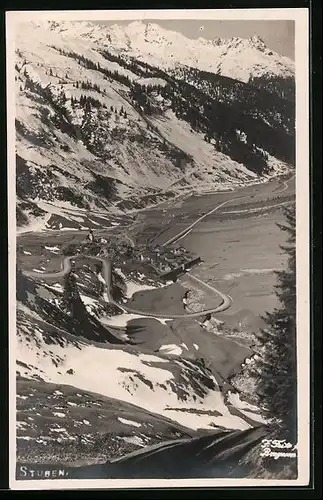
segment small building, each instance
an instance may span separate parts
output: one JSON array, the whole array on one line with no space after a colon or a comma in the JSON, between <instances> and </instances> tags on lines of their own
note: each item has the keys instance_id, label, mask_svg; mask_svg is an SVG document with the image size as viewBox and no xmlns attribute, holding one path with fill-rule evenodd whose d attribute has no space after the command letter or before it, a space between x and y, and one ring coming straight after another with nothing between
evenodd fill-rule
<instances>
[{"instance_id":1,"label":"small building","mask_svg":"<svg viewBox=\"0 0 323 500\"><path fill-rule=\"evenodd\" d=\"M92 242L96 241L95 240L94 236L93 231L92 229L89 229L89 234L87 236L87 240L91 241Z\"/></svg>"}]
</instances>

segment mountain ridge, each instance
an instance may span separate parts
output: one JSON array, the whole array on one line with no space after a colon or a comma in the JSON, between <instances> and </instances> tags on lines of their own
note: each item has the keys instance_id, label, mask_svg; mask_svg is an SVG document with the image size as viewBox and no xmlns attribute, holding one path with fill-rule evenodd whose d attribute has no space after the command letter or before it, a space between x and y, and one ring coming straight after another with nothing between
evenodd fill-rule
<instances>
[{"instance_id":1,"label":"mountain ridge","mask_svg":"<svg viewBox=\"0 0 323 500\"><path fill-rule=\"evenodd\" d=\"M211 71L246 82L252 77L259 77L265 74L270 75L289 77L294 77L295 65L293 60L268 48L260 36L254 35L248 38L233 37L228 39L216 38L210 40L200 37L196 39L188 38L179 32L164 29L156 23L145 23L141 21L134 21L122 27L116 23L111 26L107 26L81 21L67 21L59 23L49 21L39 25L55 32L65 33L69 32L79 37L107 46L111 46L117 52L139 57L146 62L154 63L166 69L173 69L177 66L187 65L206 71Z\"/></svg>"}]
</instances>

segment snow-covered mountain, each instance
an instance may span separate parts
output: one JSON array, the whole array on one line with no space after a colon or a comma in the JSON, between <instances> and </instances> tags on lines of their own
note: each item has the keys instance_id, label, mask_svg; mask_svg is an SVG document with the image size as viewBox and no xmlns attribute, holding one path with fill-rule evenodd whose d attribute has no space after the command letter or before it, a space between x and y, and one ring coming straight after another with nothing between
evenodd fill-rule
<instances>
[{"instance_id":1,"label":"snow-covered mountain","mask_svg":"<svg viewBox=\"0 0 323 500\"><path fill-rule=\"evenodd\" d=\"M67 34L93 42L99 45L108 47L119 53L125 53L138 59L167 70L176 68L184 65L202 70L211 72L246 82L255 77L266 76L293 77L295 69L293 60L279 54L268 48L260 37L256 35L246 39L236 37L228 39L217 38L215 32L215 39L207 40L201 37L197 39L191 39L178 32L167 30L155 23L147 23L140 21L134 21L125 26L115 25L108 27L101 25L84 22L65 22L59 23L50 21L41 25L52 31L59 33L63 36Z\"/></svg>"},{"instance_id":2,"label":"snow-covered mountain","mask_svg":"<svg viewBox=\"0 0 323 500\"><path fill-rule=\"evenodd\" d=\"M16 131L18 218L19 226L38 218L50 228L58 216L75 224L75 209L85 215L93 210L108 211L116 214L125 209L138 208L164 200L191 189L214 189L243 184L285 171L293 163L294 139L294 107L289 95L278 93L271 77L271 89L265 90L268 75L292 75L292 63L270 55L258 39L210 42L205 40L184 40L183 35L163 30L158 26L135 22L125 27L76 22L45 22L20 25L16 41ZM249 52L263 58L263 68L271 68L261 85L248 83L221 76L231 71L220 71L218 65L225 67L233 61L231 54L236 54L244 68L257 80L264 78L260 63L251 70L248 64L258 59ZM268 65L265 61L272 56L275 63Z\"/></svg>"}]
</instances>

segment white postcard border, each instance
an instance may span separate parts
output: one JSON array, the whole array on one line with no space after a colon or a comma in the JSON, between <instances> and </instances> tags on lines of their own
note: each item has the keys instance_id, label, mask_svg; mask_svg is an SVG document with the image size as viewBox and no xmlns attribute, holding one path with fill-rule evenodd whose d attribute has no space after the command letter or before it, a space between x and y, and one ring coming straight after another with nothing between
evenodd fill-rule
<instances>
[{"instance_id":1,"label":"white postcard border","mask_svg":"<svg viewBox=\"0 0 323 500\"><path fill-rule=\"evenodd\" d=\"M310 266L309 262L310 243L309 234L310 228L309 209L310 205L309 192L309 10L305 8L287 9L273 9L166 10L144 10L46 11L11 11L6 13L7 104L8 196L8 259L9 281L9 464L10 488L22 490L77 489L197 487L303 486L308 484L310 473L310 285ZM15 164L15 102L14 81L15 29L18 23L41 19L60 20L140 20L184 19L219 20L295 20L296 108L296 221L297 263L296 267L297 295L297 355L298 377L298 454L299 476L294 480L228 479L176 479L159 480L118 479L32 480L15 480L16 456L16 383L15 377L16 319L16 215Z\"/></svg>"}]
</instances>

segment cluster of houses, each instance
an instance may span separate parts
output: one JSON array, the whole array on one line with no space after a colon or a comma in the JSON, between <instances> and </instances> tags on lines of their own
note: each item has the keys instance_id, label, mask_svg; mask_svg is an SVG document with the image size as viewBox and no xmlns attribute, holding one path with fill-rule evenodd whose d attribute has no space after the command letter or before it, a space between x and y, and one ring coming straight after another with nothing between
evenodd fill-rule
<instances>
[{"instance_id":1,"label":"cluster of houses","mask_svg":"<svg viewBox=\"0 0 323 500\"><path fill-rule=\"evenodd\" d=\"M182 246L168 247L156 246L151 252L150 264L160 276L166 275L175 271L175 270L184 272L183 271L193 262L201 260L198 257L194 256Z\"/></svg>"},{"instance_id":2,"label":"cluster of houses","mask_svg":"<svg viewBox=\"0 0 323 500\"><path fill-rule=\"evenodd\" d=\"M109 251L116 255L123 255L136 260L147 263L160 277L173 279L183 272L201 261L200 257L194 255L183 247L179 245L166 247L160 246L151 247L137 243L135 248L128 246L122 239L113 245L110 240ZM94 236L93 232L91 229L86 237L88 241L99 243L104 243L106 240Z\"/></svg>"}]
</instances>

